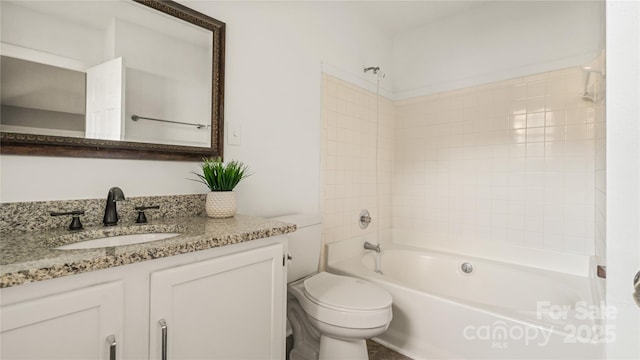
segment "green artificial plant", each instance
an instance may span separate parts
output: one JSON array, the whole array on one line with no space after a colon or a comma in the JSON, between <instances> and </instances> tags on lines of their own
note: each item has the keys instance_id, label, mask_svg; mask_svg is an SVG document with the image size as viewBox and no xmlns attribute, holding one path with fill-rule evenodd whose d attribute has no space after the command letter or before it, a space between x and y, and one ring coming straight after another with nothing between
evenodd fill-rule
<instances>
[{"instance_id":1,"label":"green artificial plant","mask_svg":"<svg viewBox=\"0 0 640 360\"><path fill-rule=\"evenodd\" d=\"M222 162L221 156L216 158L204 158L201 166L202 174L192 172L200 178L192 180L201 182L207 186L210 190L215 192L224 191L232 191L238 184L243 179L251 175L248 166L241 162L235 161L230 161L226 163Z\"/></svg>"}]
</instances>

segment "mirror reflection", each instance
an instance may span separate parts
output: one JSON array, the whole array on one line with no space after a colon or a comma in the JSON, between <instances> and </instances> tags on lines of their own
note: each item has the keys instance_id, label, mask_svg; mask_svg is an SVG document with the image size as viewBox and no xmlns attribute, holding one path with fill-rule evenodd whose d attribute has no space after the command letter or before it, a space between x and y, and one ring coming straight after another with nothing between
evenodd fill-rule
<instances>
[{"instance_id":1,"label":"mirror reflection","mask_svg":"<svg viewBox=\"0 0 640 360\"><path fill-rule=\"evenodd\" d=\"M131 1L4 1L0 3L1 23L1 94L0 131L145 143L203 147L211 147L213 54L213 32Z\"/></svg>"},{"instance_id":2,"label":"mirror reflection","mask_svg":"<svg viewBox=\"0 0 640 360\"><path fill-rule=\"evenodd\" d=\"M29 133L76 137L83 137L85 133L85 89L86 73L10 57L2 55L0 59L0 108L1 130L9 132Z\"/></svg>"}]
</instances>

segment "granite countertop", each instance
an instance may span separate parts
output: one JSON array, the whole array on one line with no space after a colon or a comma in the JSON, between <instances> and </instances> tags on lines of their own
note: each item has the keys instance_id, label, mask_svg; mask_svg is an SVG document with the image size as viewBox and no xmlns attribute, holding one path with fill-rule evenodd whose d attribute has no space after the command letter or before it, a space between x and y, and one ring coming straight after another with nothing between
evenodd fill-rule
<instances>
[{"instance_id":1,"label":"granite countertop","mask_svg":"<svg viewBox=\"0 0 640 360\"><path fill-rule=\"evenodd\" d=\"M90 226L80 231L56 230L27 232L16 234L3 234L0 240L0 288L4 288L49 279L103 269L212 248L289 233L296 230L295 225L256 217L238 215L224 219L214 219L201 216L155 220L145 224L125 224L112 227ZM146 233L151 232L175 232L181 234L171 238L138 244L82 250L57 250L55 247L84 240L107 236Z\"/></svg>"}]
</instances>

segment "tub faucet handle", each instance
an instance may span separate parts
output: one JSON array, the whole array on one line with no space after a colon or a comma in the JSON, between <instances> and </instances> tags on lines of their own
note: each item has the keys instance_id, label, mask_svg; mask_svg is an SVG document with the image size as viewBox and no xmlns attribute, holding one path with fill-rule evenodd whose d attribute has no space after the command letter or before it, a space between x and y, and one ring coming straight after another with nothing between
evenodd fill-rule
<instances>
[{"instance_id":1,"label":"tub faucet handle","mask_svg":"<svg viewBox=\"0 0 640 360\"><path fill-rule=\"evenodd\" d=\"M366 210L362 210L359 217L359 225L361 229L366 229L369 225L371 223L372 219L368 210L364 209Z\"/></svg>"}]
</instances>

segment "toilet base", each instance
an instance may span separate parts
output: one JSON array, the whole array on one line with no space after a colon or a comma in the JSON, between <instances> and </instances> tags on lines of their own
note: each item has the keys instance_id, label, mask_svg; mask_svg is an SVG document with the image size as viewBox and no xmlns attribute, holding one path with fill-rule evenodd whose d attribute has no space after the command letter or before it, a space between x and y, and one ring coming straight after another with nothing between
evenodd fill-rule
<instances>
[{"instance_id":1,"label":"toilet base","mask_svg":"<svg viewBox=\"0 0 640 360\"><path fill-rule=\"evenodd\" d=\"M325 335L321 335L320 343L319 360L368 360L368 354L365 339L349 340L336 339Z\"/></svg>"},{"instance_id":2,"label":"toilet base","mask_svg":"<svg viewBox=\"0 0 640 360\"><path fill-rule=\"evenodd\" d=\"M292 327L293 333L293 348L289 354L289 360L318 360L319 356L320 335L317 329L313 328L307 320L307 316L297 300L293 295L288 294L287 317Z\"/></svg>"}]
</instances>

